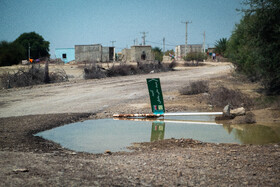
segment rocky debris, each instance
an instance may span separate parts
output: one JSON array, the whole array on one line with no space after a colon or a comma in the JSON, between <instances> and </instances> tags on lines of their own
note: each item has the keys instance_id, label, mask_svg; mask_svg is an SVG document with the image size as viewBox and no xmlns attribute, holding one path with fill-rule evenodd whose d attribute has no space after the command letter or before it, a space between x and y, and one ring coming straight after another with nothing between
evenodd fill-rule
<instances>
[{"instance_id":1,"label":"rocky debris","mask_svg":"<svg viewBox=\"0 0 280 187\"><path fill-rule=\"evenodd\" d=\"M255 114L251 112L247 112L246 115L240 116L235 117L230 123L233 124L251 124L256 123L256 119Z\"/></svg>"},{"instance_id":2,"label":"rocky debris","mask_svg":"<svg viewBox=\"0 0 280 187\"><path fill-rule=\"evenodd\" d=\"M243 107L239 107L241 108L237 108L230 111L230 115L239 116L245 115L246 113L245 108Z\"/></svg>"},{"instance_id":3,"label":"rocky debris","mask_svg":"<svg viewBox=\"0 0 280 187\"><path fill-rule=\"evenodd\" d=\"M25 168L17 168L12 171L16 173L23 172L29 172L29 170Z\"/></svg>"},{"instance_id":4,"label":"rocky debris","mask_svg":"<svg viewBox=\"0 0 280 187\"><path fill-rule=\"evenodd\" d=\"M240 107L235 109L232 108L230 104L229 104L225 106L223 110L223 115L226 117L230 117L241 116L246 114L246 111L244 107Z\"/></svg>"},{"instance_id":5,"label":"rocky debris","mask_svg":"<svg viewBox=\"0 0 280 187\"><path fill-rule=\"evenodd\" d=\"M229 104L225 106L223 110L223 114L225 117L229 117L230 115L230 109L231 109Z\"/></svg>"},{"instance_id":6,"label":"rocky debris","mask_svg":"<svg viewBox=\"0 0 280 187\"><path fill-rule=\"evenodd\" d=\"M246 111L244 107L240 107L235 109L232 108L230 104L229 104L225 106L223 110L223 116L219 116L214 119L217 120L230 120L235 119L235 122L231 121L225 122L225 124L233 124L231 123L239 124L244 123L242 124L249 123L256 123L255 116L252 112L248 112L248 116L246 113Z\"/></svg>"},{"instance_id":7,"label":"rocky debris","mask_svg":"<svg viewBox=\"0 0 280 187\"><path fill-rule=\"evenodd\" d=\"M112 152L109 150L105 150L104 155L112 155Z\"/></svg>"}]
</instances>

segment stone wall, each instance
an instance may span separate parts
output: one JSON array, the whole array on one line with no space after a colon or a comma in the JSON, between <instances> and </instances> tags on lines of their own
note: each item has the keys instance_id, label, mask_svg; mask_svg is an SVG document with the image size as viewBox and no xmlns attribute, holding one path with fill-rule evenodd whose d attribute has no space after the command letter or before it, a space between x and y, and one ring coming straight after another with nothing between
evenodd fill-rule
<instances>
[{"instance_id":1,"label":"stone wall","mask_svg":"<svg viewBox=\"0 0 280 187\"><path fill-rule=\"evenodd\" d=\"M109 47L102 47L102 62L106 62L110 61L109 52Z\"/></svg>"},{"instance_id":2,"label":"stone wall","mask_svg":"<svg viewBox=\"0 0 280 187\"><path fill-rule=\"evenodd\" d=\"M123 49L122 52L122 57L121 55L120 60L124 62L128 62L131 61L131 49Z\"/></svg>"},{"instance_id":3,"label":"stone wall","mask_svg":"<svg viewBox=\"0 0 280 187\"><path fill-rule=\"evenodd\" d=\"M89 61L98 61L98 62L102 61L102 46L99 44L95 44L97 45L75 45L75 58L76 62Z\"/></svg>"}]
</instances>

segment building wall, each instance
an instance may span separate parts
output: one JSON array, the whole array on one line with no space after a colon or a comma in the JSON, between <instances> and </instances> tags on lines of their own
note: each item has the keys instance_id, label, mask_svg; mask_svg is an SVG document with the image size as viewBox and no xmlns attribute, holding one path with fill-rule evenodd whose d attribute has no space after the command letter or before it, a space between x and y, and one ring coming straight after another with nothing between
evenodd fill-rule
<instances>
[{"instance_id":1,"label":"building wall","mask_svg":"<svg viewBox=\"0 0 280 187\"><path fill-rule=\"evenodd\" d=\"M127 60L127 62L131 61L131 49L126 49L126 48L122 50L122 54L120 58L121 61L126 62Z\"/></svg>"},{"instance_id":2,"label":"building wall","mask_svg":"<svg viewBox=\"0 0 280 187\"><path fill-rule=\"evenodd\" d=\"M181 45L177 46L175 48L175 55L176 59L180 59L184 56L185 52L185 46Z\"/></svg>"},{"instance_id":3,"label":"building wall","mask_svg":"<svg viewBox=\"0 0 280 187\"><path fill-rule=\"evenodd\" d=\"M75 56L76 62L89 61L98 61L98 62L102 61L102 46L100 44L97 44L93 45L75 45Z\"/></svg>"},{"instance_id":4,"label":"building wall","mask_svg":"<svg viewBox=\"0 0 280 187\"><path fill-rule=\"evenodd\" d=\"M152 50L151 46L131 46L131 61L135 61L133 62L144 60L153 60ZM143 57L145 54L145 59L142 59L142 55Z\"/></svg>"},{"instance_id":5,"label":"building wall","mask_svg":"<svg viewBox=\"0 0 280 187\"><path fill-rule=\"evenodd\" d=\"M103 46L99 44L96 44L92 45L75 45L75 56L76 62L90 61L105 62L113 61L114 53L114 47L101 47Z\"/></svg>"},{"instance_id":6,"label":"building wall","mask_svg":"<svg viewBox=\"0 0 280 187\"><path fill-rule=\"evenodd\" d=\"M64 63L67 63L71 61L75 60L75 48L56 48L55 51L55 56L56 58L60 58L63 62L64 60Z\"/></svg>"},{"instance_id":7,"label":"building wall","mask_svg":"<svg viewBox=\"0 0 280 187\"><path fill-rule=\"evenodd\" d=\"M102 47L102 60L100 61L105 62L113 61L114 51L114 47Z\"/></svg>"},{"instance_id":8,"label":"building wall","mask_svg":"<svg viewBox=\"0 0 280 187\"><path fill-rule=\"evenodd\" d=\"M201 44L191 44L187 45L187 51L188 53L193 52L203 52L203 45ZM175 47L175 54L176 58L180 59L184 57L182 56L185 56L185 45L179 45Z\"/></svg>"}]
</instances>

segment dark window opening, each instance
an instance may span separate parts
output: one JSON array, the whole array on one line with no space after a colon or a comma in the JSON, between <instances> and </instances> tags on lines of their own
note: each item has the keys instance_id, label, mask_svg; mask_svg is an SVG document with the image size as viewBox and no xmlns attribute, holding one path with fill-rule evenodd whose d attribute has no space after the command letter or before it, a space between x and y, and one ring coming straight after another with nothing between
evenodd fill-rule
<instances>
[{"instance_id":1,"label":"dark window opening","mask_svg":"<svg viewBox=\"0 0 280 187\"><path fill-rule=\"evenodd\" d=\"M113 61L114 57L114 48L113 47L109 47L109 61Z\"/></svg>"},{"instance_id":2,"label":"dark window opening","mask_svg":"<svg viewBox=\"0 0 280 187\"><path fill-rule=\"evenodd\" d=\"M62 58L64 59L68 57L67 56L64 52L64 54L62 54Z\"/></svg>"},{"instance_id":3,"label":"dark window opening","mask_svg":"<svg viewBox=\"0 0 280 187\"><path fill-rule=\"evenodd\" d=\"M146 55L144 51L143 51L141 55L141 60L146 60Z\"/></svg>"}]
</instances>

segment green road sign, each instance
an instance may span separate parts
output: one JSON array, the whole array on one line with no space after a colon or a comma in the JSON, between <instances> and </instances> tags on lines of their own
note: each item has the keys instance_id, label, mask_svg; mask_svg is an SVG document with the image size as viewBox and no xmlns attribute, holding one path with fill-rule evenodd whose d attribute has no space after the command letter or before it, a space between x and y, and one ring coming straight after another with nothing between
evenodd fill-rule
<instances>
[{"instance_id":1,"label":"green road sign","mask_svg":"<svg viewBox=\"0 0 280 187\"><path fill-rule=\"evenodd\" d=\"M156 78L152 79L147 79L147 83L150 97L152 112L155 114L163 114L165 111L163 97L160 83L160 79L159 78Z\"/></svg>"}]
</instances>

